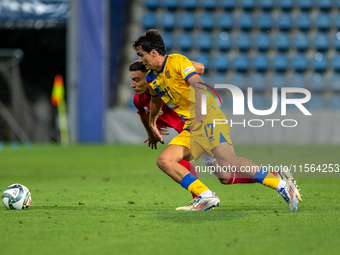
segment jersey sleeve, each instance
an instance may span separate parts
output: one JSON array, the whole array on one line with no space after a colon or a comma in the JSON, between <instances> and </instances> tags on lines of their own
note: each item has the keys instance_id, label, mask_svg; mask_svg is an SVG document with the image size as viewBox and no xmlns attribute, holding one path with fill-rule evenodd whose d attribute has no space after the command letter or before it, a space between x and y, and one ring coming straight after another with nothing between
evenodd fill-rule
<instances>
[{"instance_id":1,"label":"jersey sleeve","mask_svg":"<svg viewBox=\"0 0 340 255\"><path fill-rule=\"evenodd\" d=\"M157 92L153 89L152 84L153 81L155 77L154 78L154 73L151 71L150 71L146 74L145 79L146 83L148 84L149 92L152 97L157 96L158 96Z\"/></svg>"},{"instance_id":2,"label":"jersey sleeve","mask_svg":"<svg viewBox=\"0 0 340 255\"><path fill-rule=\"evenodd\" d=\"M135 93L133 100L133 103L137 110L137 114L141 115L145 114L145 109L140 105L142 105L141 103L141 99L139 95Z\"/></svg>"},{"instance_id":3,"label":"jersey sleeve","mask_svg":"<svg viewBox=\"0 0 340 255\"><path fill-rule=\"evenodd\" d=\"M182 55L179 54L176 56L176 60L174 62L174 67L177 71L182 77L183 79L187 81L190 77L196 74L198 74L196 70L193 65L189 59Z\"/></svg>"}]
</instances>

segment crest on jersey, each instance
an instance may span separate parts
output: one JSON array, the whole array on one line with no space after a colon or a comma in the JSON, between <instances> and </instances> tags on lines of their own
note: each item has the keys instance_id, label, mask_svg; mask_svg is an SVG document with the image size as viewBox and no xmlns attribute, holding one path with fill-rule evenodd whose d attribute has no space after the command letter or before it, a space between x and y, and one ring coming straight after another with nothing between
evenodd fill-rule
<instances>
[{"instance_id":1,"label":"crest on jersey","mask_svg":"<svg viewBox=\"0 0 340 255\"><path fill-rule=\"evenodd\" d=\"M170 73L168 69L165 73L165 74L168 80L169 78L170 80L171 75L170 77Z\"/></svg>"}]
</instances>

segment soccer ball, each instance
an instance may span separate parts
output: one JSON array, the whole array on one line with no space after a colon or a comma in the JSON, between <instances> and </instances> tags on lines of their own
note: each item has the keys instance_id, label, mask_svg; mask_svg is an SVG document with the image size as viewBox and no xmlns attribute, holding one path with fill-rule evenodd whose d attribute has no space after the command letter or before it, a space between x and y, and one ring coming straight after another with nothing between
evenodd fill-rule
<instances>
[{"instance_id":1,"label":"soccer ball","mask_svg":"<svg viewBox=\"0 0 340 255\"><path fill-rule=\"evenodd\" d=\"M15 209L17 210L26 209L30 206L31 202L31 194L29 190L26 186L19 184L12 184L5 190L2 197L3 201L4 204L7 209Z\"/></svg>"}]
</instances>

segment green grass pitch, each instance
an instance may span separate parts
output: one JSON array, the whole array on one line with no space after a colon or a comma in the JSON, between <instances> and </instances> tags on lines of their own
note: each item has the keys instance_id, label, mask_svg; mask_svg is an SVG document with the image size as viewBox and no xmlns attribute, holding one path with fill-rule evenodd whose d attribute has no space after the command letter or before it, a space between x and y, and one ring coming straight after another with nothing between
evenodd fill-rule
<instances>
[{"instance_id":1,"label":"green grass pitch","mask_svg":"<svg viewBox=\"0 0 340 255\"><path fill-rule=\"evenodd\" d=\"M119 145L94 145L72 146L66 148L50 145L33 145L32 149L20 148L16 150L6 147L0 151L0 193L11 183L20 183L25 185L31 190L33 203L27 211L13 211L0 207L0 254L47 254L219 254L338 254L340 234L340 178L298 178L298 183L304 196L297 212L290 212L282 198L274 191L259 184L220 185L216 178L202 178L203 182L220 196L221 202L220 207L206 212L189 212L175 211L175 207L187 204L191 199L191 195L158 169L155 163L160 150L152 151L147 146ZM340 163L340 146L253 146L235 146L237 155L249 158L260 164L306 164Z\"/></svg>"}]
</instances>

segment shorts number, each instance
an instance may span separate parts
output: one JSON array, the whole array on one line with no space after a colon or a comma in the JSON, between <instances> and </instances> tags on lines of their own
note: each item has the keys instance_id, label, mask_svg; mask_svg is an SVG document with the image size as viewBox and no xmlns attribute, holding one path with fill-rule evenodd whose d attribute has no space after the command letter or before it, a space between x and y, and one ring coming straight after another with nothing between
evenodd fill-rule
<instances>
[{"instance_id":1,"label":"shorts number","mask_svg":"<svg viewBox=\"0 0 340 255\"><path fill-rule=\"evenodd\" d=\"M209 137L213 135L213 123L210 123L204 126L204 127L206 134L207 137ZM210 132L208 131L210 128Z\"/></svg>"}]
</instances>

